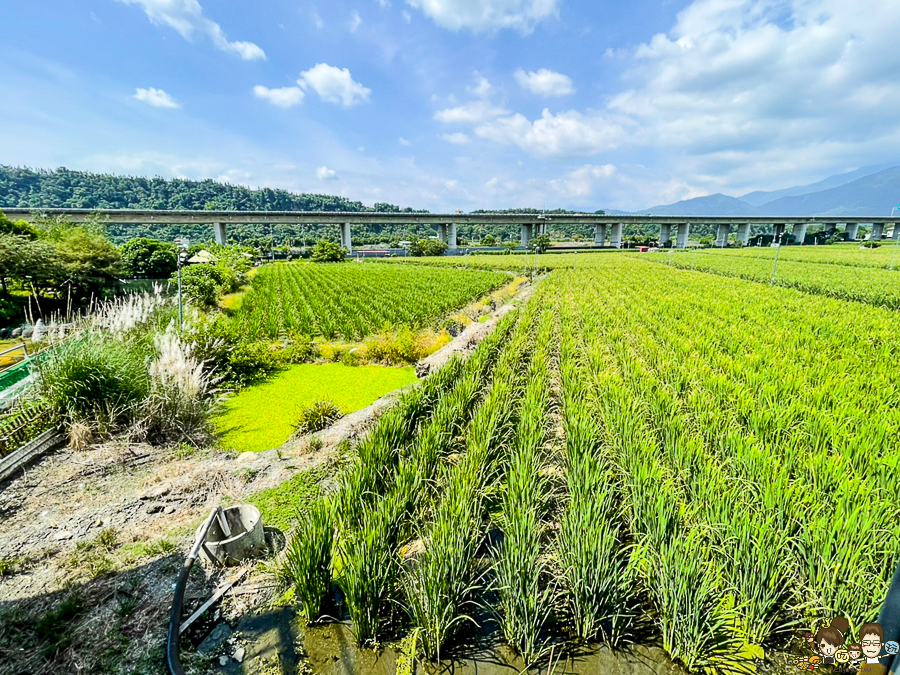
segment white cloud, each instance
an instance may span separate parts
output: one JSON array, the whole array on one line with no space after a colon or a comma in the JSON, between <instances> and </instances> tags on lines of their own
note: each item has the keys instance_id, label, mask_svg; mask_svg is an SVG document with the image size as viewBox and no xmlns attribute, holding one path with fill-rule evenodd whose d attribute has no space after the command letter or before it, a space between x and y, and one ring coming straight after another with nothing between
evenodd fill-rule
<instances>
[{"instance_id":1,"label":"white cloud","mask_svg":"<svg viewBox=\"0 0 900 675\"><path fill-rule=\"evenodd\" d=\"M324 181L335 180L337 176L335 171L326 167L327 166L322 166L317 169L316 172L318 179Z\"/></svg>"},{"instance_id":2,"label":"white cloud","mask_svg":"<svg viewBox=\"0 0 900 675\"><path fill-rule=\"evenodd\" d=\"M852 4L837 0L774 1L697 0L680 13L669 34L659 34L633 51L626 79L630 87L610 100L609 110L632 118L638 131L630 142L661 148L679 164L680 173L694 175L713 191L760 187L760 180L772 185L797 180L799 171L833 172L871 162L871 157L889 148L899 154L900 122L895 114L900 104L900 56L895 37L900 30L900 4L865 0Z\"/></svg>"},{"instance_id":3,"label":"white cloud","mask_svg":"<svg viewBox=\"0 0 900 675\"><path fill-rule=\"evenodd\" d=\"M387 8L391 6L391 4L389 0L376 0L376 1L382 9Z\"/></svg>"},{"instance_id":4,"label":"white cloud","mask_svg":"<svg viewBox=\"0 0 900 675\"><path fill-rule=\"evenodd\" d=\"M560 0L407 0L407 4L419 10L441 27L455 31L466 29L476 32L495 31L506 28L516 29L525 34L530 33L539 22L552 17L558 17L558 5Z\"/></svg>"},{"instance_id":5,"label":"white cloud","mask_svg":"<svg viewBox=\"0 0 900 675\"><path fill-rule=\"evenodd\" d=\"M202 8L198 0L118 0L122 3L141 6L152 23L156 25L166 25L176 30L187 40L191 40L195 32L203 33L210 37L218 49L237 53L245 60L266 59L265 52L253 42L229 41L219 24L203 16Z\"/></svg>"},{"instance_id":6,"label":"white cloud","mask_svg":"<svg viewBox=\"0 0 900 675\"><path fill-rule=\"evenodd\" d=\"M445 134L442 135L442 139L452 144L460 145L464 145L470 143L471 139L465 134L460 132L455 132L457 133Z\"/></svg>"},{"instance_id":7,"label":"white cloud","mask_svg":"<svg viewBox=\"0 0 900 675\"><path fill-rule=\"evenodd\" d=\"M412 18L411 14L407 11L403 10L401 14L406 23L410 25Z\"/></svg>"},{"instance_id":8,"label":"white cloud","mask_svg":"<svg viewBox=\"0 0 900 675\"><path fill-rule=\"evenodd\" d=\"M437 111L434 115L434 119L445 124L477 124L502 115L508 114L509 111L503 109L492 104L487 101L473 101L457 107Z\"/></svg>"},{"instance_id":9,"label":"white cloud","mask_svg":"<svg viewBox=\"0 0 900 675\"><path fill-rule=\"evenodd\" d=\"M493 92L493 87L489 81L476 70L474 73L475 84L466 87L466 90L471 94L479 98L487 98L491 96Z\"/></svg>"},{"instance_id":10,"label":"white cloud","mask_svg":"<svg viewBox=\"0 0 900 675\"><path fill-rule=\"evenodd\" d=\"M545 108L541 117L533 122L520 114L501 117L485 122L475 128L475 135L506 145L515 145L536 156L544 158L566 158L591 156L615 148L627 139L627 133L622 126L599 115L586 116L574 110L553 115Z\"/></svg>"},{"instance_id":11,"label":"white cloud","mask_svg":"<svg viewBox=\"0 0 900 675\"><path fill-rule=\"evenodd\" d=\"M522 69L517 70L513 75L521 87L527 91L547 97L562 96L573 94L575 91L572 80L566 75L543 68L536 72L532 71L527 73Z\"/></svg>"},{"instance_id":12,"label":"white cloud","mask_svg":"<svg viewBox=\"0 0 900 675\"><path fill-rule=\"evenodd\" d=\"M312 13L313 22L316 28L320 30L324 27L324 22L317 12L314 9Z\"/></svg>"},{"instance_id":13,"label":"white cloud","mask_svg":"<svg viewBox=\"0 0 900 675\"><path fill-rule=\"evenodd\" d=\"M317 92L323 101L340 104L346 108L369 100L371 90L353 80L348 69L331 66L325 63L319 63L309 70L302 72L298 84L302 87L309 86Z\"/></svg>"},{"instance_id":14,"label":"white cloud","mask_svg":"<svg viewBox=\"0 0 900 675\"><path fill-rule=\"evenodd\" d=\"M405 146L409 146L411 145L410 141L400 136L399 141L400 145Z\"/></svg>"},{"instance_id":15,"label":"white cloud","mask_svg":"<svg viewBox=\"0 0 900 675\"><path fill-rule=\"evenodd\" d=\"M351 19L348 27L351 33L356 31L362 23L362 20L357 10L353 10L351 14Z\"/></svg>"},{"instance_id":16,"label":"white cloud","mask_svg":"<svg viewBox=\"0 0 900 675\"><path fill-rule=\"evenodd\" d=\"M561 180L550 181L548 186L566 196L583 198L592 196L596 192L598 185L606 183L617 174L616 166L609 164L601 166L587 164L570 172Z\"/></svg>"},{"instance_id":17,"label":"white cloud","mask_svg":"<svg viewBox=\"0 0 900 675\"><path fill-rule=\"evenodd\" d=\"M169 94L163 90L150 87L149 89L141 88L137 88L134 97L136 100L144 102L154 107L167 108L173 109L182 107L180 103Z\"/></svg>"},{"instance_id":18,"label":"white cloud","mask_svg":"<svg viewBox=\"0 0 900 675\"><path fill-rule=\"evenodd\" d=\"M260 85L256 85L253 90L255 97L268 101L272 104L279 107L288 108L302 103L305 95L302 89L295 86L271 89Z\"/></svg>"}]
</instances>

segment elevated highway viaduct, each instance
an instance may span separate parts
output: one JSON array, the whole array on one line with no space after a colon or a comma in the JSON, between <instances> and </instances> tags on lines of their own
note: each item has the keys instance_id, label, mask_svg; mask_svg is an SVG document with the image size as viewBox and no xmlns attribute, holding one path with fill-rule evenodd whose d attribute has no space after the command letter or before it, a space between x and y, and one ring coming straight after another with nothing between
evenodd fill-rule
<instances>
[{"instance_id":1,"label":"elevated highway viaduct","mask_svg":"<svg viewBox=\"0 0 900 675\"><path fill-rule=\"evenodd\" d=\"M736 232L737 240L745 246L749 240L752 225L770 228L777 242L787 234L793 235L794 240L802 242L810 225L843 228L850 240L857 240L860 224L871 227L873 241L883 239L886 233L893 239L900 239L900 229L894 225L899 219L867 216L847 217L743 217L566 214L447 214L380 212L222 211L190 211L111 209L28 209L0 207L9 219L32 221L40 217L62 216L74 222L83 222L91 216L103 216L108 223L120 225L139 224L209 224L218 243L227 242L227 226L241 224L340 225L342 247L352 251L352 227L363 225L430 225L436 227L440 238L453 253L457 248L457 229L460 224L511 224L520 226L520 245L525 248L533 237L547 232L548 224L559 223L590 225L594 227L594 247L621 248L625 229L652 226L658 227L660 245L684 248L688 245L691 225L715 225L717 246L724 247L732 231Z\"/></svg>"}]
</instances>

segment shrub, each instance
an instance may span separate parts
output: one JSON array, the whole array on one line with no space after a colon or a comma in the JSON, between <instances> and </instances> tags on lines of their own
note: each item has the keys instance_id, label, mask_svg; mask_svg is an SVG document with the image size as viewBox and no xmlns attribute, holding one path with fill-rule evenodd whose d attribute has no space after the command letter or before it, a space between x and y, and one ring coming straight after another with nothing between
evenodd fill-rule
<instances>
[{"instance_id":1,"label":"shrub","mask_svg":"<svg viewBox=\"0 0 900 675\"><path fill-rule=\"evenodd\" d=\"M300 435L311 432L319 431L329 426L343 415L339 409L333 402L324 400L319 400L304 408L300 412L298 421L295 426L295 430L296 435Z\"/></svg>"},{"instance_id":2,"label":"shrub","mask_svg":"<svg viewBox=\"0 0 900 675\"><path fill-rule=\"evenodd\" d=\"M181 273L182 279L182 295L187 302L200 308L207 309L215 306L220 292L222 276L215 266L207 264L197 264L183 268ZM177 278L173 280L177 283Z\"/></svg>"},{"instance_id":3,"label":"shrub","mask_svg":"<svg viewBox=\"0 0 900 675\"><path fill-rule=\"evenodd\" d=\"M339 244L320 239L313 248L311 252L311 259L315 262L341 262L345 260L345 251Z\"/></svg>"},{"instance_id":4,"label":"shrub","mask_svg":"<svg viewBox=\"0 0 900 675\"><path fill-rule=\"evenodd\" d=\"M243 385L277 371L284 364L277 354L267 344L251 342L239 342L229 352L227 358L227 373L223 373L227 379L239 385Z\"/></svg>"},{"instance_id":5,"label":"shrub","mask_svg":"<svg viewBox=\"0 0 900 675\"><path fill-rule=\"evenodd\" d=\"M435 351L450 340L448 332L444 330L437 334L431 331L415 332L407 328L395 333L388 331L373 335L366 339L363 346L364 358L368 361L394 365L404 363L414 363Z\"/></svg>"},{"instance_id":6,"label":"shrub","mask_svg":"<svg viewBox=\"0 0 900 675\"><path fill-rule=\"evenodd\" d=\"M422 239L413 239L408 248L408 252L410 256L442 256L447 248L447 244L437 239L424 238Z\"/></svg>"}]
</instances>

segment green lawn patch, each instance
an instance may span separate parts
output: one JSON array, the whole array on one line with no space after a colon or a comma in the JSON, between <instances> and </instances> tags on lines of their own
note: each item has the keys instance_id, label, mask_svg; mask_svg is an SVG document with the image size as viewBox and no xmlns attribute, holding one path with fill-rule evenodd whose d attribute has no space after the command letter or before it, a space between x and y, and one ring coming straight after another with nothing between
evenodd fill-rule
<instances>
[{"instance_id":1,"label":"green lawn patch","mask_svg":"<svg viewBox=\"0 0 900 675\"><path fill-rule=\"evenodd\" d=\"M248 501L253 504L259 509L264 525L276 527L284 532L288 532L291 528L299 510L308 506L321 496L322 492L320 482L324 477L324 469L319 468L306 471L302 471L278 486L261 491L249 497Z\"/></svg>"},{"instance_id":2,"label":"green lawn patch","mask_svg":"<svg viewBox=\"0 0 900 675\"><path fill-rule=\"evenodd\" d=\"M280 446L291 436L294 424L299 418L300 410L318 400L331 400L344 414L364 408L385 394L416 380L413 367L347 366L341 363L295 365L260 384L246 388L226 402L222 414L217 417L216 425L222 439L222 447L239 451L262 451Z\"/></svg>"}]
</instances>

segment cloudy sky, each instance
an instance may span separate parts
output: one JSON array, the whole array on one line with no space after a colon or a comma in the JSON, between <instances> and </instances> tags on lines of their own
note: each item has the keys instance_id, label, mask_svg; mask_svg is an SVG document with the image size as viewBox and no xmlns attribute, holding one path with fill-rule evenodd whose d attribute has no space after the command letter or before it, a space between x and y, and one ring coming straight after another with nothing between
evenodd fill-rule
<instances>
[{"instance_id":1,"label":"cloudy sky","mask_svg":"<svg viewBox=\"0 0 900 675\"><path fill-rule=\"evenodd\" d=\"M4 39L0 59L0 164L170 177L211 178L247 185L343 195L369 204L384 201L436 211L515 207L631 210L717 192L733 194L807 183L867 165L900 160L900 2L873 0L435 0L7 0L0 5Z\"/></svg>"}]
</instances>

